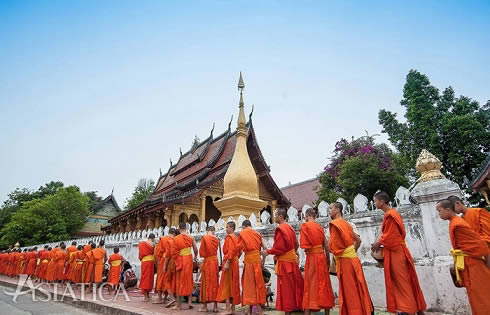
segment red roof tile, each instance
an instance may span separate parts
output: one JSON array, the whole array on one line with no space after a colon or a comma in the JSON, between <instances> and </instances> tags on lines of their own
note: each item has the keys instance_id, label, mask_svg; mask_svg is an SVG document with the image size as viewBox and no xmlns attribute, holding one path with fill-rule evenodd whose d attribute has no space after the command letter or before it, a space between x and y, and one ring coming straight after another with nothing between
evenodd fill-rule
<instances>
[{"instance_id":1,"label":"red roof tile","mask_svg":"<svg viewBox=\"0 0 490 315\"><path fill-rule=\"evenodd\" d=\"M282 192L291 203L291 206L295 208L299 211L301 211L304 205L309 204L307 205L313 206L315 202L318 198L317 191L321 184L317 178L308 180L280 188Z\"/></svg>"}]
</instances>

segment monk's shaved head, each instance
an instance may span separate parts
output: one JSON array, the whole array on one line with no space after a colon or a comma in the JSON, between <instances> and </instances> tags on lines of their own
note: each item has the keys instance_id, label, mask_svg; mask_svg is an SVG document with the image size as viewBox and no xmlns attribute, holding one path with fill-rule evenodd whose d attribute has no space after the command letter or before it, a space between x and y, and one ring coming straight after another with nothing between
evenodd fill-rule
<instances>
[{"instance_id":1,"label":"monk's shaved head","mask_svg":"<svg viewBox=\"0 0 490 315\"><path fill-rule=\"evenodd\" d=\"M315 218L316 216L316 211L312 208L308 208L305 212L305 216L309 216Z\"/></svg>"},{"instance_id":2,"label":"monk's shaved head","mask_svg":"<svg viewBox=\"0 0 490 315\"><path fill-rule=\"evenodd\" d=\"M455 207L455 206L454 202L448 199L442 199L444 200L440 200L437 204L441 207L445 209L448 209L452 211L452 212L456 212Z\"/></svg>"},{"instance_id":3,"label":"monk's shaved head","mask_svg":"<svg viewBox=\"0 0 490 315\"><path fill-rule=\"evenodd\" d=\"M281 216L285 221L287 218L287 211L285 209L281 208L277 208L275 213L276 215L277 216Z\"/></svg>"},{"instance_id":4,"label":"monk's shaved head","mask_svg":"<svg viewBox=\"0 0 490 315\"><path fill-rule=\"evenodd\" d=\"M215 232L215 227L213 226L208 226L206 230L206 231Z\"/></svg>"},{"instance_id":5,"label":"monk's shaved head","mask_svg":"<svg viewBox=\"0 0 490 315\"><path fill-rule=\"evenodd\" d=\"M181 222L180 224L179 222L179 230L184 231L187 229L187 226L185 222Z\"/></svg>"},{"instance_id":6,"label":"monk's shaved head","mask_svg":"<svg viewBox=\"0 0 490 315\"><path fill-rule=\"evenodd\" d=\"M252 226L250 221L248 220L244 220L242 223L242 227L250 227ZM230 221L229 223L231 223Z\"/></svg>"}]
</instances>

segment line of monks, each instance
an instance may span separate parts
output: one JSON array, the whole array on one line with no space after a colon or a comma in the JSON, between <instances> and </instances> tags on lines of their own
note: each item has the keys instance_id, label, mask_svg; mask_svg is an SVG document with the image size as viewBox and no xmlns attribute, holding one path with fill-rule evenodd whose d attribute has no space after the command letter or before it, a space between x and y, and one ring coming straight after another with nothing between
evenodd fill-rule
<instances>
[{"instance_id":1,"label":"line of monks","mask_svg":"<svg viewBox=\"0 0 490 315\"><path fill-rule=\"evenodd\" d=\"M141 268L140 288L147 302L153 290L158 293L158 299L153 303L164 303L167 308L182 309L182 298L186 297L190 309L195 284L200 283L201 311L207 312L209 303L213 303L213 312L217 311L217 302L226 302L226 309L222 314L233 314L237 305L247 306L250 315L254 306L260 315L266 302L266 287L262 271L267 255L274 255L277 280L276 309L286 313L301 310L306 314L324 309L327 315L335 303L329 272L337 275L339 286L339 314L372 314L374 310L360 260L356 253L361 243L360 237L342 215L342 204L334 202L330 206L329 238L325 236L324 228L315 221L318 214L314 209L308 209L305 214L306 222L301 225L299 242L294 230L287 222L287 212L279 208L275 213L276 228L272 248L268 248L260 234L252 228L249 220L243 222L241 231L236 235L234 222L226 223L226 236L222 247L213 227L208 227L207 234L202 237L199 250L193 237L186 233L186 223L181 223L178 229L170 228L168 236L162 236L156 245L153 233L138 245ZM460 198L452 196L437 203L437 210L441 218L450 221L449 232L457 282L466 289L473 314L490 314L490 216L487 210L479 208L466 208ZM101 240L97 248L94 243L76 247L76 241L68 248L62 243L56 249L46 248L37 252L36 248L29 251L14 250L0 254L0 273L15 276L21 274L36 276L39 281L70 281L76 284L101 283L103 266L107 260L111 266L108 282L117 288L120 274L120 265L124 260L117 247L108 260ZM389 206L389 195L379 191L374 197L376 207L385 213L381 227L382 235L370 248L375 252L382 248L386 293L387 310L394 313L421 314L427 309L411 254L405 243L405 228L400 214ZM303 275L300 270L297 253L298 248L303 248L307 256ZM193 278L193 272L198 266L200 281ZM240 278L239 259L243 255L243 270ZM217 258L222 251L222 261ZM335 259L330 262L330 253ZM203 259L198 262L198 255Z\"/></svg>"},{"instance_id":2,"label":"line of monks","mask_svg":"<svg viewBox=\"0 0 490 315\"><path fill-rule=\"evenodd\" d=\"M110 285L109 290L118 286L120 277L120 267L124 260L118 253L120 248L114 248L114 252L107 261L106 251L104 248L104 240L101 240L97 247L91 240L86 246L78 245L75 241L68 247L62 242L54 248L47 246L38 251L36 247L22 251L19 249L11 249L0 254L0 273L12 277L17 277L24 274L37 282L58 283L80 285L84 285L88 290L92 290L92 285L101 285L103 278L103 272L106 261L111 265L107 281Z\"/></svg>"}]
</instances>

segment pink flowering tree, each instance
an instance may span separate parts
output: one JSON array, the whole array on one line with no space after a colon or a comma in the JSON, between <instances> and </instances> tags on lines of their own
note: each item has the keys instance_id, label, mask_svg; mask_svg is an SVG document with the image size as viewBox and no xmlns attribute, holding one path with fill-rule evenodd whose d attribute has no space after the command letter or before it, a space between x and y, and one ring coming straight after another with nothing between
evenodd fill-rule
<instances>
[{"instance_id":1,"label":"pink flowering tree","mask_svg":"<svg viewBox=\"0 0 490 315\"><path fill-rule=\"evenodd\" d=\"M398 187L402 185L408 187L409 179L407 175L409 171L407 163L402 157L394 152L385 143L375 144L373 136L368 136L370 135L351 140L342 139L336 143L330 163L326 166L320 175L321 187L318 193L319 197L319 201L324 200L332 202L341 197L352 203L355 196L360 193L371 199L374 194L377 190L384 190L393 196Z\"/></svg>"}]
</instances>

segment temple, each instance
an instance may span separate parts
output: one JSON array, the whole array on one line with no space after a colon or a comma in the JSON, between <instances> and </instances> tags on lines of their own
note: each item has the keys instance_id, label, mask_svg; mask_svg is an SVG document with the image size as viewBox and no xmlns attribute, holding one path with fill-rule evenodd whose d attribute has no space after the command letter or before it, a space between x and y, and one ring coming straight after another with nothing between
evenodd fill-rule
<instances>
[{"instance_id":1,"label":"temple","mask_svg":"<svg viewBox=\"0 0 490 315\"><path fill-rule=\"evenodd\" d=\"M478 170L477 174L472 180L469 184L469 187L475 192L479 192L484 198L488 206L490 206L490 197L489 199L490 193L490 152L486 159L482 164Z\"/></svg>"},{"instance_id":2,"label":"temple","mask_svg":"<svg viewBox=\"0 0 490 315\"><path fill-rule=\"evenodd\" d=\"M153 192L144 203L109 220L110 225L101 229L107 233L124 232L169 226L176 226L181 222L193 223L212 220L217 221L221 216L226 220L232 216L236 222L239 215L249 216L252 212L259 218L262 211L268 211L272 216L272 209L279 207L289 207L290 203L271 177L270 170L260 150L252 122L253 109L249 116L248 122L245 120L243 94L244 85L241 73L238 87L240 91L239 114L236 130L232 130L230 122L226 131L215 137L213 127L209 135L205 140L195 142L190 150L184 153L180 152L179 160L175 163L170 162L169 170L163 175L161 171Z\"/></svg>"},{"instance_id":3,"label":"temple","mask_svg":"<svg viewBox=\"0 0 490 315\"><path fill-rule=\"evenodd\" d=\"M118 215L122 212L112 192L112 193L89 210L91 214L87 217L85 225L74 235L77 237L82 237L104 235L103 228L109 226L108 221L112 218Z\"/></svg>"}]
</instances>

